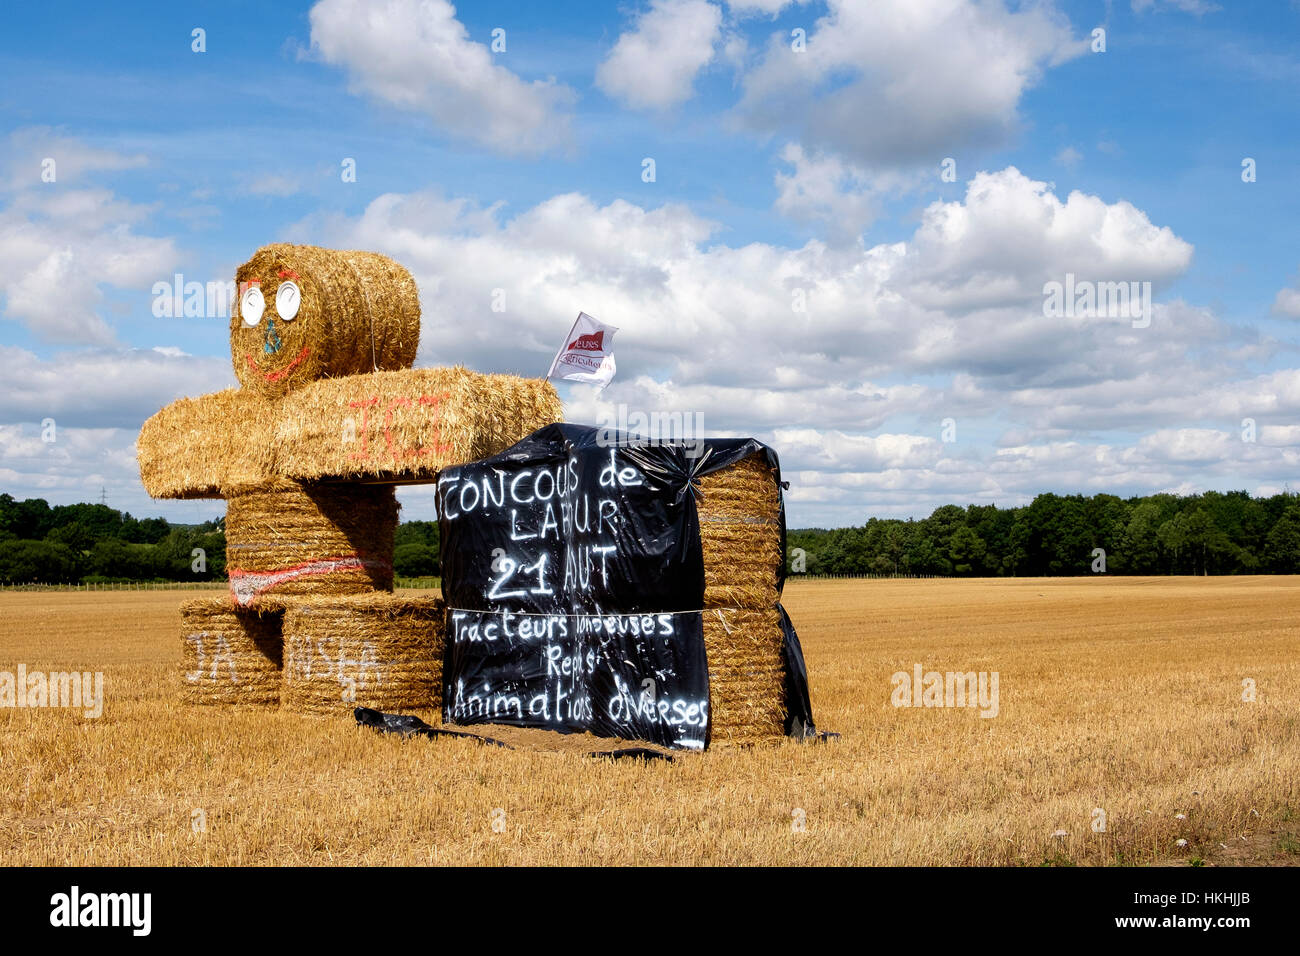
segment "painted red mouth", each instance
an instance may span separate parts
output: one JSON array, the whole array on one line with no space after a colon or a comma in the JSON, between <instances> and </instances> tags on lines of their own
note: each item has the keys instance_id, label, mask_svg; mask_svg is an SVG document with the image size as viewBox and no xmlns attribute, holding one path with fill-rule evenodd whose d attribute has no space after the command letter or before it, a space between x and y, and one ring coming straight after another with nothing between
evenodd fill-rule
<instances>
[{"instance_id":1,"label":"painted red mouth","mask_svg":"<svg viewBox=\"0 0 1300 956\"><path fill-rule=\"evenodd\" d=\"M288 375L306 358L310 351L310 346L304 346L297 356L287 365L277 371L265 372L258 367L251 354L246 356L247 363L250 369L268 382L277 382Z\"/></svg>"}]
</instances>

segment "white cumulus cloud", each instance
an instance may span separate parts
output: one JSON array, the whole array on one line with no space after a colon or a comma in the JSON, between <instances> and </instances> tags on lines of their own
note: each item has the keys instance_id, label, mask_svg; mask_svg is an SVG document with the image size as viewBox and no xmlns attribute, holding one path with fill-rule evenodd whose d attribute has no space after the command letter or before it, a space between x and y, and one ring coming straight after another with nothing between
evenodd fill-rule
<instances>
[{"instance_id":1,"label":"white cumulus cloud","mask_svg":"<svg viewBox=\"0 0 1300 956\"><path fill-rule=\"evenodd\" d=\"M448 0L321 0L309 11L312 51L325 62L346 69L353 89L402 109L423 113L451 135L509 154L534 154L567 145L571 120L567 111L574 99L573 91L551 79L528 82L495 61L488 45L472 40Z\"/></svg>"},{"instance_id":2,"label":"white cumulus cloud","mask_svg":"<svg viewBox=\"0 0 1300 956\"><path fill-rule=\"evenodd\" d=\"M169 272L179 257L171 239L138 234L135 228L150 210L117 197L112 191L83 181L90 172L139 166L137 159L89 147L44 129L15 131L8 139L18 155L35 157L43 154L56 157L55 181L10 176L15 188L0 195L0 292L4 299L0 318L20 323L44 342L105 345L115 342L115 332L101 312L106 287L144 289Z\"/></svg>"},{"instance_id":3,"label":"white cumulus cloud","mask_svg":"<svg viewBox=\"0 0 1300 956\"><path fill-rule=\"evenodd\" d=\"M1010 10L1001 0L872 0L827 0L828 12L807 31L806 48L797 53L787 32L774 34L761 61L743 77L743 94L736 113L743 124L760 132L793 131L806 147L836 151L857 162L873 164L936 162L959 146L987 146L1003 141L1016 126L1018 102L1046 69L1087 50L1084 41L1073 38L1068 21L1048 4L1026 4Z\"/></svg>"},{"instance_id":4,"label":"white cumulus cloud","mask_svg":"<svg viewBox=\"0 0 1300 956\"><path fill-rule=\"evenodd\" d=\"M1291 318L1300 318L1300 288L1287 287L1278 291L1272 306L1272 311L1276 314Z\"/></svg>"},{"instance_id":5,"label":"white cumulus cloud","mask_svg":"<svg viewBox=\"0 0 1300 956\"><path fill-rule=\"evenodd\" d=\"M596 83L607 94L634 109L663 109L678 105L692 97L695 78L712 60L721 34L722 12L720 7L706 0L651 0L649 8L637 16L632 30L620 35L608 56L596 70Z\"/></svg>"}]
</instances>

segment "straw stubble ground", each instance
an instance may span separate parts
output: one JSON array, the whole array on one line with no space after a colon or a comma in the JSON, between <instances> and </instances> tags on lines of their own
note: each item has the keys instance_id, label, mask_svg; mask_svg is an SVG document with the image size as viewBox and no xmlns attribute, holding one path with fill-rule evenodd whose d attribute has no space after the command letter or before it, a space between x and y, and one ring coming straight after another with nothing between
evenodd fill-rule
<instances>
[{"instance_id":1,"label":"straw stubble ground","mask_svg":"<svg viewBox=\"0 0 1300 956\"><path fill-rule=\"evenodd\" d=\"M336 721L258 710L183 707L177 701L177 593L0 593L0 669L104 670L107 701L100 720L53 710L0 710L0 864L384 864L388 863L767 864L874 863L923 864L1295 862L1300 774L1300 578L1291 578L795 582L787 587L786 604L804 640L818 724L843 735L836 743L722 748L665 763L605 762L569 753L498 750L466 741L389 738ZM890 675L919 663L927 670L999 671L999 715L987 720L970 710L892 708ZM1257 702L1242 701L1242 679L1256 680ZM1106 831L1093 832L1094 807L1106 811Z\"/></svg>"}]
</instances>

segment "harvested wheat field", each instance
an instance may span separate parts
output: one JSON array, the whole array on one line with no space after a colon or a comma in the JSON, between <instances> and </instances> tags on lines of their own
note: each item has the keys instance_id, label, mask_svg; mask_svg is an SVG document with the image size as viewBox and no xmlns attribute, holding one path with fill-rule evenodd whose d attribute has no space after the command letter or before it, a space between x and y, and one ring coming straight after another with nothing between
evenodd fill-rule
<instances>
[{"instance_id":1,"label":"harvested wheat field","mask_svg":"<svg viewBox=\"0 0 1300 956\"><path fill-rule=\"evenodd\" d=\"M336 720L275 711L183 706L179 701L178 593L0 593L0 670L103 670L106 702L99 720L69 710L0 708L0 864L1004 864L1295 863L1300 855L1300 577L953 580L792 582L784 599L804 642L818 727L843 735L829 743L721 747L663 762L596 760L567 748L502 750L466 740L388 737ZM983 719L976 708L891 707L893 673L923 670L999 672L998 716ZM1256 700L1242 700L1246 680L1254 681Z\"/></svg>"}]
</instances>

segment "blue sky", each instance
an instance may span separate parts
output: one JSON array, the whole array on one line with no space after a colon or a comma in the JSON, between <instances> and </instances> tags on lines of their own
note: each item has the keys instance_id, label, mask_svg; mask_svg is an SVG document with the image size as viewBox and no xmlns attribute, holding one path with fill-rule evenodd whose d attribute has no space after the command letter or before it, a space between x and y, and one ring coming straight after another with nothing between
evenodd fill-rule
<instances>
[{"instance_id":1,"label":"blue sky","mask_svg":"<svg viewBox=\"0 0 1300 956\"><path fill-rule=\"evenodd\" d=\"M0 285L0 351L11 370L0 390L0 490L62 502L107 498L117 507L189 521L221 513L221 502L150 502L135 473L132 444L142 419L172 398L233 386L225 317L155 318L151 309L155 281L223 281L262 244L283 240L386 251L417 275L425 318L420 362L540 375L579 309L620 327L618 379L603 393L562 383L571 420L590 421L619 402L633 410L698 412L716 434L757 434L783 455L793 524L851 525L873 515L923 515L942 502L1017 504L1042 491L1138 493L1236 488L1271 494L1300 474L1299 292L1300 146L1300 7L1293 3L1146 2L1030 4L952 0L871 3L679 0L603 5L324 0L311 4L43 4L9 10L0 49L0 251L11 265ZM1068 273L1096 281L1151 281L1156 305L1149 329L1104 317L1063 322L1043 314L1041 286ZM403 489L406 518L431 517L431 495ZM497 287L512 303L503 315L488 306ZM58 440L40 441L43 419L58 422ZM794 289L808 293L807 311L791 312ZM505 52L490 51L493 29L505 29ZM41 181L43 159L56 160L56 181ZM1095 27L1105 28L1105 53L1091 50ZM945 418L955 420L957 441L940 439ZM356 160L356 182L339 176L346 158ZM192 51L194 28L205 30L206 52ZM1255 160L1256 181L1242 182L1244 158ZM643 159L655 160L655 181L642 181ZM939 176L950 156L956 181Z\"/></svg>"}]
</instances>

